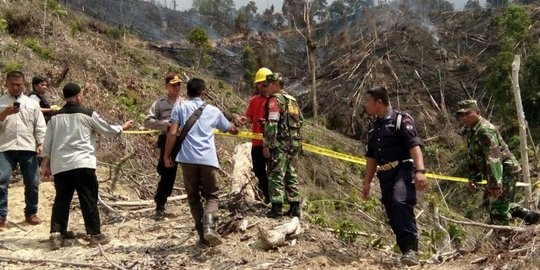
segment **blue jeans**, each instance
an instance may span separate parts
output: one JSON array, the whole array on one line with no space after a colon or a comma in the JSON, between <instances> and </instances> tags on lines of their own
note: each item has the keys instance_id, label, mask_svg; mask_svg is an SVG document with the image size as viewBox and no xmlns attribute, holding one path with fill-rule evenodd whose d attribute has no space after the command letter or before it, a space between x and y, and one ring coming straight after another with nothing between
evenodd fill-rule
<instances>
[{"instance_id":1,"label":"blue jeans","mask_svg":"<svg viewBox=\"0 0 540 270\"><path fill-rule=\"evenodd\" d=\"M0 152L0 217L5 219L7 215L8 197L8 187L12 172L18 162L22 174L25 187L25 202L26 206L24 212L26 217L37 213L38 209L39 185L39 171L38 158L35 151L6 151L4 152Z\"/></svg>"}]
</instances>

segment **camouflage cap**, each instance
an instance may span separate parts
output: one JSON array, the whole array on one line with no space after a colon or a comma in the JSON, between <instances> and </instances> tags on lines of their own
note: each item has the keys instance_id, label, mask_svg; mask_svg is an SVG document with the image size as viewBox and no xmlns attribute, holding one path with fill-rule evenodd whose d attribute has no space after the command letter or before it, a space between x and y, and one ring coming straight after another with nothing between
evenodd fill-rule
<instances>
[{"instance_id":1,"label":"camouflage cap","mask_svg":"<svg viewBox=\"0 0 540 270\"><path fill-rule=\"evenodd\" d=\"M475 100L470 99L468 100L463 100L459 102L458 103L458 109L456 113L458 114L467 112L473 110L478 110L477 101Z\"/></svg>"},{"instance_id":2,"label":"camouflage cap","mask_svg":"<svg viewBox=\"0 0 540 270\"><path fill-rule=\"evenodd\" d=\"M271 82L271 81L275 81L282 82L283 80L283 75L280 73L273 73L266 76L266 81Z\"/></svg>"}]
</instances>

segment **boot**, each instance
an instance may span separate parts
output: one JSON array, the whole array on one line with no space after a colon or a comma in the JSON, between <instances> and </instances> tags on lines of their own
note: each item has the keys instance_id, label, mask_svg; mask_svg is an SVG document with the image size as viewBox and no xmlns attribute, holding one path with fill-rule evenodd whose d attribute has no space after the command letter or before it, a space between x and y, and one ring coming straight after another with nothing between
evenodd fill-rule
<instances>
[{"instance_id":1,"label":"boot","mask_svg":"<svg viewBox=\"0 0 540 270\"><path fill-rule=\"evenodd\" d=\"M400 259L400 262L405 265L408 266L414 266L419 264L419 262L417 258L416 253L415 251L411 249L403 254Z\"/></svg>"},{"instance_id":2,"label":"boot","mask_svg":"<svg viewBox=\"0 0 540 270\"><path fill-rule=\"evenodd\" d=\"M157 222L158 221L164 220L165 216L165 208L163 207L156 207L154 218Z\"/></svg>"},{"instance_id":3,"label":"boot","mask_svg":"<svg viewBox=\"0 0 540 270\"><path fill-rule=\"evenodd\" d=\"M108 244L111 240L110 237L105 234L101 233L102 234L91 235L90 238L90 246L95 246Z\"/></svg>"},{"instance_id":4,"label":"boot","mask_svg":"<svg viewBox=\"0 0 540 270\"><path fill-rule=\"evenodd\" d=\"M523 207L518 207L512 210L512 217L517 218L523 219L525 221L526 225L537 224L540 222L540 213L533 211Z\"/></svg>"},{"instance_id":5,"label":"boot","mask_svg":"<svg viewBox=\"0 0 540 270\"><path fill-rule=\"evenodd\" d=\"M301 211L300 202L290 202L290 207L288 211L283 215L287 216L296 217L301 218Z\"/></svg>"},{"instance_id":6,"label":"boot","mask_svg":"<svg viewBox=\"0 0 540 270\"><path fill-rule=\"evenodd\" d=\"M280 203L272 203L272 207L270 211L268 212L267 212L266 216L269 218L278 218L282 216L283 215L282 208L282 204Z\"/></svg>"},{"instance_id":7,"label":"boot","mask_svg":"<svg viewBox=\"0 0 540 270\"><path fill-rule=\"evenodd\" d=\"M208 245L212 247L222 244L222 241L220 235L212 228L214 227L213 220L213 216L210 214L205 214L202 221L203 223L203 237L207 242L208 240Z\"/></svg>"},{"instance_id":8,"label":"boot","mask_svg":"<svg viewBox=\"0 0 540 270\"><path fill-rule=\"evenodd\" d=\"M50 249L52 250L56 250L60 249L62 241L62 235L58 232L52 232L49 239L50 245Z\"/></svg>"}]
</instances>

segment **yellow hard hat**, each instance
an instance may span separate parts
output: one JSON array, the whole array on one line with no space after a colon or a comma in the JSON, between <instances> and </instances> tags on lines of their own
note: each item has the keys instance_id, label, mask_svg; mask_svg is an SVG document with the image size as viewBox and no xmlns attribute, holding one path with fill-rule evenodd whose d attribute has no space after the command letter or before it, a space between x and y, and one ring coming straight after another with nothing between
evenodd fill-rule
<instances>
[{"instance_id":1,"label":"yellow hard hat","mask_svg":"<svg viewBox=\"0 0 540 270\"><path fill-rule=\"evenodd\" d=\"M269 75L273 74L273 73L270 69L266 68L263 67L258 70L255 76L255 83L266 81L266 77Z\"/></svg>"}]
</instances>

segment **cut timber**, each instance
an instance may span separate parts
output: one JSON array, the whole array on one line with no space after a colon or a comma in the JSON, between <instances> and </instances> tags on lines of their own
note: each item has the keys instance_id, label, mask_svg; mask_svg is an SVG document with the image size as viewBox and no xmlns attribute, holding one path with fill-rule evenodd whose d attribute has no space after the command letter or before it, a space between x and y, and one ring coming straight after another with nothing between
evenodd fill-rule
<instances>
[{"instance_id":1,"label":"cut timber","mask_svg":"<svg viewBox=\"0 0 540 270\"><path fill-rule=\"evenodd\" d=\"M532 195L532 188L530 184L530 175L528 159L527 138L525 117L523 109L519 83L520 55L516 55L512 64L512 85L515 101L518 120L519 126L520 144L520 148L522 167L523 182L529 184L525 187L526 191L526 197L530 208L536 209L536 205L533 204Z\"/></svg>"},{"instance_id":2,"label":"cut timber","mask_svg":"<svg viewBox=\"0 0 540 270\"><path fill-rule=\"evenodd\" d=\"M112 206L142 206L155 204L154 200L142 200L140 201L120 201L110 202L106 202L107 205ZM187 195L177 195L179 196L169 197L167 201L169 202L178 200L182 200L187 198Z\"/></svg>"},{"instance_id":3,"label":"cut timber","mask_svg":"<svg viewBox=\"0 0 540 270\"><path fill-rule=\"evenodd\" d=\"M525 228L510 226L496 225L492 225L481 223L469 221L460 221L446 217L442 216L439 217L441 218L450 222L451 222L463 225L475 226L485 228L499 230L506 230L518 232L524 232L528 230Z\"/></svg>"},{"instance_id":4,"label":"cut timber","mask_svg":"<svg viewBox=\"0 0 540 270\"><path fill-rule=\"evenodd\" d=\"M255 192L251 184L252 174L251 151L251 143L245 143L235 147L234 162L235 160L234 167L232 177L232 182L231 186L232 194L238 195L249 203L255 200Z\"/></svg>"},{"instance_id":5,"label":"cut timber","mask_svg":"<svg viewBox=\"0 0 540 270\"><path fill-rule=\"evenodd\" d=\"M268 249L272 248L286 245L287 243L286 241L288 237L300 235L301 231L299 219L297 217L293 217L289 222L281 225L270 230L265 230L259 227L259 236L262 243L263 249Z\"/></svg>"}]
</instances>

